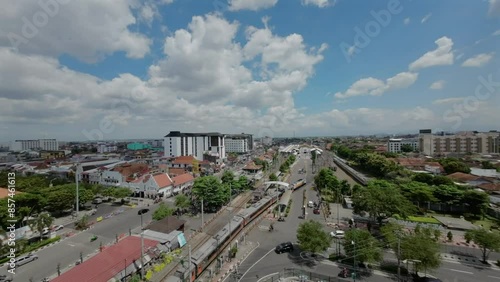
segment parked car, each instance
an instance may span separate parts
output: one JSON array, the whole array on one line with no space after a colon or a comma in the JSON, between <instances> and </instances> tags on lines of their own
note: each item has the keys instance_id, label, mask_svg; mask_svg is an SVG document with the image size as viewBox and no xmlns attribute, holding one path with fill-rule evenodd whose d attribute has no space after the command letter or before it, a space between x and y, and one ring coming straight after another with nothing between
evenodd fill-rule
<instances>
[{"instance_id":1,"label":"parked car","mask_svg":"<svg viewBox=\"0 0 500 282\"><path fill-rule=\"evenodd\" d=\"M15 263L16 267L18 267L33 261L38 259L38 256L34 254L28 254L28 255L17 258Z\"/></svg>"},{"instance_id":2,"label":"parked car","mask_svg":"<svg viewBox=\"0 0 500 282\"><path fill-rule=\"evenodd\" d=\"M64 225L59 225L55 227L54 226L54 231L58 231L64 228Z\"/></svg>"},{"instance_id":3,"label":"parked car","mask_svg":"<svg viewBox=\"0 0 500 282\"><path fill-rule=\"evenodd\" d=\"M330 236L334 238L341 239L345 237L345 232L342 230L335 230L330 233Z\"/></svg>"},{"instance_id":4,"label":"parked car","mask_svg":"<svg viewBox=\"0 0 500 282\"><path fill-rule=\"evenodd\" d=\"M314 214L320 214L320 209L319 208L315 208L313 211Z\"/></svg>"},{"instance_id":5,"label":"parked car","mask_svg":"<svg viewBox=\"0 0 500 282\"><path fill-rule=\"evenodd\" d=\"M315 207L314 206L314 202L313 201L309 201L308 203L308 207L311 208Z\"/></svg>"},{"instance_id":6,"label":"parked car","mask_svg":"<svg viewBox=\"0 0 500 282\"><path fill-rule=\"evenodd\" d=\"M280 254L284 252L292 252L294 249L293 244L290 242L284 242L286 243L282 243L277 246L276 245L275 252L279 254Z\"/></svg>"}]
</instances>

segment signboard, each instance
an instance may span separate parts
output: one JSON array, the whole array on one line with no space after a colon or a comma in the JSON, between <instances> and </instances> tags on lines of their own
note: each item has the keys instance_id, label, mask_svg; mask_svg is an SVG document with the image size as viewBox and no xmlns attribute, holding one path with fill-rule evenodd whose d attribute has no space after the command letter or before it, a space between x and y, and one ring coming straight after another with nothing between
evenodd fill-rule
<instances>
[{"instance_id":1,"label":"signboard","mask_svg":"<svg viewBox=\"0 0 500 282\"><path fill-rule=\"evenodd\" d=\"M184 233L180 233L177 237L177 239L179 243L179 247L183 247L187 243L185 237L184 238Z\"/></svg>"}]
</instances>

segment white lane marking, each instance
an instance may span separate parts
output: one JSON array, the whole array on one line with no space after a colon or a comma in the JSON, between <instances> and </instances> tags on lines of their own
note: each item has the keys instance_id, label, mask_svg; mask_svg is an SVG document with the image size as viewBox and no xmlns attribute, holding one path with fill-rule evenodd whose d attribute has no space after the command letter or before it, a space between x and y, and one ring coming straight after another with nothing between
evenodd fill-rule
<instances>
[{"instance_id":1,"label":"white lane marking","mask_svg":"<svg viewBox=\"0 0 500 282\"><path fill-rule=\"evenodd\" d=\"M76 245L68 243L66 244L70 246L72 247L75 247Z\"/></svg>"},{"instance_id":2,"label":"white lane marking","mask_svg":"<svg viewBox=\"0 0 500 282\"><path fill-rule=\"evenodd\" d=\"M471 274L471 275L474 274L474 273L467 271L458 270L454 269L449 269L449 270L462 273Z\"/></svg>"},{"instance_id":3,"label":"white lane marking","mask_svg":"<svg viewBox=\"0 0 500 282\"><path fill-rule=\"evenodd\" d=\"M492 276L487 276L491 278L500 279L500 277Z\"/></svg>"},{"instance_id":4,"label":"white lane marking","mask_svg":"<svg viewBox=\"0 0 500 282\"><path fill-rule=\"evenodd\" d=\"M247 269L245 273L243 273L243 274L239 280L238 281L238 282L242 280L251 269L261 261L268 255L275 250L275 248L271 248L273 249L270 249L267 253L254 263L251 267Z\"/></svg>"},{"instance_id":5,"label":"white lane marking","mask_svg":"<svg viewBox=\"0 0 500 282\"><path fill-rule=\"evenodd\" d=\"M274 276L275 275L280 273L278 272L270 274L269 274L259 279L257 282L263 281L268 277Z\"/></svg>"}]
</instances>

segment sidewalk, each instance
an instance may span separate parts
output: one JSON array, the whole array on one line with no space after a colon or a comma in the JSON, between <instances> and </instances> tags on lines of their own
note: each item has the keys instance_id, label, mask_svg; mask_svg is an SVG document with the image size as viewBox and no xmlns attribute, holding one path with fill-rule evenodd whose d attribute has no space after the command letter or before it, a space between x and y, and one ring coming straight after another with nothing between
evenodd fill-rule
<instances>
[{"instance_id":1,"label":"sidewalk","mask_svg":"<svg viewBox=\"0 0 500 282\"><path fill-rule=\"evenodd\" d=\"M238 251L233 259L229 262L225 262L222 266L218 274L213 277L211 281L215 281L220 282L225 281L231 274L239 272L238 268L241 263L261 244L253 242L246 241L238 243Z\"/></svg>"},{"instance_id":2,"label":"sidewalk","mask_svg":"<svg viewBox=\"0 0 500 282\"><path fill-rule=\"evenodd\" d=\"M63 225L65 226L69 224L73 223L77 221L77 217L71 215L69 216L61 217L59 218L55 218L53 223L52 225L56 226ZM89 211L82 211L80 212L80 216L85 216L85 215L89 216L92 214L93 210Z\"/></svg>"}]
</instances>

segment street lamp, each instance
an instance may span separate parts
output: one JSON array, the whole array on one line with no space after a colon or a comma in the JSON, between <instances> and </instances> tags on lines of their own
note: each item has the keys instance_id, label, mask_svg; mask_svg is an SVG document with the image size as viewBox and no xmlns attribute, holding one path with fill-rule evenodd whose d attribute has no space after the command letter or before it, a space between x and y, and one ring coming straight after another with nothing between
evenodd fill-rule
<instances>
[{"instance_id":1,"label":"street lamp","mask_svg":"<svg viewBox=\"0 0 500 282\"><path fill-rule=\"evenodd\" d=\"M148 210L150 209L141 209L138 211L138 215L140 215L141 221L141 278L144 279L144 244L143 227L143 217L142 215L150 211Z\"/></svg>"}]
</instances>

